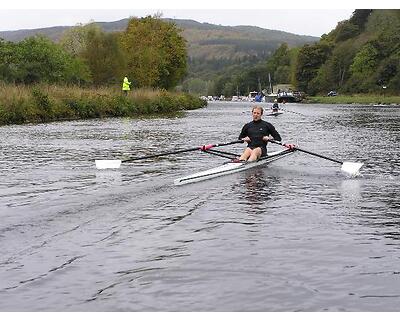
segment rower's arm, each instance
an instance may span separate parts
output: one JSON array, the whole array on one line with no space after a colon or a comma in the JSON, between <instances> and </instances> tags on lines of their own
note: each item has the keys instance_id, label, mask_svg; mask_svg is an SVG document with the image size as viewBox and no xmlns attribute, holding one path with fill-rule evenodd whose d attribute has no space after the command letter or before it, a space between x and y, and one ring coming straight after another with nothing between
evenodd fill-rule
<instances>
[{"instance_id":1,"label":"rower's arm","mask_svg":"<svg viewBox=\"0 0 400 320\"><path fill-rule=\"evenodd\" d=\"M247 129L247 125L244 125L238 138L238 140L242 140L244 138L248 136Z\"/></svg>"},{"instance_id":2,"label":"rower's arm","mask_svg":"<svg viewBox=\"0 0 400 320\"><path fill-rule=\"evenodd\" d=\"M282 139L280 135L276 130L274 126L271 124L269 124L270 129L270 133L272 137L273 137L275 141L281 141Z\"/></svg>"}]
</instances>

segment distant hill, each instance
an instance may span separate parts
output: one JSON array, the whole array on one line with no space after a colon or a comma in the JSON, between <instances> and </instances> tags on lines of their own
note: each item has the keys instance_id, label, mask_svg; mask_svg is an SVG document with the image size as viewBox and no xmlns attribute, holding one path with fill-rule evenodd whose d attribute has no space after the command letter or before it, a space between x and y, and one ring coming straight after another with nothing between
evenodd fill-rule
<instances>
[{"instance_id":1,"label":"distant hill","mask_svg":"<svg viewBox=\"0 0 400 320\"><path fill-rule=\"evenodd\" d=\"M301 35L275 30L271 30L253 26L225 26L198 22L193 20L175 19L162 19L174 23L182 30L182 36L187 40L189 60L186 80L199 79L212 82L219 76L234 73L243 73L250 69L258 64L263 64L282 43L286 43L290 47L296 47L317 42L320 38L311 36ZM0 38L10 41L17 42L29 37L40 34L48 37L54 41L59 41L65 31L74 26L57 26L53 27L27 30L7 31L0 32ZM126 29L129 18L111 22L95 22L106 32L118 32ZM212 88L210 82L206 87Z\"/></svg>"},{"instance_id":2,"label":"distant hill","mask_svg":"<svg viewBox=\"0 0 400 320\"><path fill-rule=\"evenodd\" d=\"M206 23L201 23L192 20L174 19L162 19L175 23L178 27L182 29L182 34L188 42L189 57L194 59L198 58L207 60L222 59L235 60L250 56L262 58L270 55L281 43L286 42L290 47L297 46L318 41L318 37L299 35L281 31L265 29L253 26L225 26ZM61 37L63 32L73 26L56 26L47 28L33 29L28 29L13 31L4 31L0 32L0 38L10 41L17 42L29 37L40 34L48 37L54 41L58 41ZM121 31L125 29L129 18L111 22L96 22L104 31L108 32Z\"/></svg>"}]
</instances>

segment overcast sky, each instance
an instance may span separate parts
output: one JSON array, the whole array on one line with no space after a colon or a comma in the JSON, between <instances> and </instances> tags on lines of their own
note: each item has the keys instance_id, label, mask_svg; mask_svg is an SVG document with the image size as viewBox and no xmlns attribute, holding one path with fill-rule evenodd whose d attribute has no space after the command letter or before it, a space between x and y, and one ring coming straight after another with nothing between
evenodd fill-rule
<instances>
[{"instance_id":1,"label":"overcast sky","mask_svg":"<svg viewBox=\"0 0 400 320\"><path fill-rule=\"evenodd\" d=\"M370 0L355 0L343 1L337 0L332 3L315 5L315 1L305 0L286 0L279 2L257 0L236 2L227 0L219 1L204 0L198 3L190 4L186 1L171 0L167 1L147 0L128 1L124 5L122 0L116 1L91 0L87 1L70 0L56 3L40 0L31 1L27 0L19 0L14 3L0 4L0 31L38 28L64 25L75 25L79 23L87 23L91 21L114 21L133 16L139 17L160 12L164 18L191 19L198 21L231 26L240 25L250 25L268 29L279 30L304 35L320 36L333 30L339 21L349 19L355 8L377 8ZM390 1L381 0L378 7L383 7L386 2L390 8Z\"/></svg>"}]
</instances>

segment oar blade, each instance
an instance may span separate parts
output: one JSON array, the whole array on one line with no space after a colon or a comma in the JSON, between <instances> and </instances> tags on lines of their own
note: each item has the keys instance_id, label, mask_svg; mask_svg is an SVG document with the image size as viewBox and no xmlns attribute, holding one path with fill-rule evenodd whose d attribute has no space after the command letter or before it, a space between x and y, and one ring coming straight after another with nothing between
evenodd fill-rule
<instances>
[{"instance_id":1,"label":"oar blade","mask_svg":"<svg viewBox=\"0 0 400 320\"><path fill-rule=\"evenodd\" d=\"M359 171L360 169L363 165L363 163L351 162L343 162L341 169L343 172L351 176L352 177L358 176L360 174Z\"/></svg>"},{"instance_id":2,"label":"oar blade","mask_svg":"<svg viewBox=\"0 0 400 320\"><path fill-rule=\"evenodd\" d=\"M95 160L96 168L99 169L116 169L120 167L122 161L120 160Z\"/></svg>"}]
</instances>

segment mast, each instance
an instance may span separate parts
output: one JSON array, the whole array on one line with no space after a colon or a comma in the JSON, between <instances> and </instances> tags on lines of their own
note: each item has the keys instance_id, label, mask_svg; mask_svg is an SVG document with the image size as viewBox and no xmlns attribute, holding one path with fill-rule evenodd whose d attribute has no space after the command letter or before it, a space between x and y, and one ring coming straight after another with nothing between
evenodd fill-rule
<instances>
[{"instance_id":1,"label":"mast","mask_svg":"<svg viewBox=\"0 0 400 320\"><path fill-rule=\"evenodd\" d=\"M270 93L273 93L273 88L271 82L271 77L269 72L268 75L269 81Z\"/></svg>"}]
</instances>

